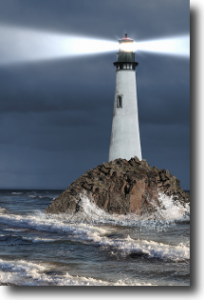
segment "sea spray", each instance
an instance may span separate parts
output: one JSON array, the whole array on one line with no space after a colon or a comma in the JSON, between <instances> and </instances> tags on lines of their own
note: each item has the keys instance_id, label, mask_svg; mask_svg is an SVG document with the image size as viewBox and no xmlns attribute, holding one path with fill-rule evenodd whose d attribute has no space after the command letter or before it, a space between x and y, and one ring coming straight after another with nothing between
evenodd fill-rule
<instances>
[{"instance_id":1,"label":"sea spray","mask_svg":"<svg viewBox=\"0 0 204 300\"><path fill-rule=\"evenodd\" d=\"M114 220L115 221L130 220L135 221L148 220L152 220L158 221L163 220L165 221L183 218L185 215L190 213L190 207L189 203L182 203L178 200L174 200L173 196L168 196L165 194L159 193L157 202L152 199L152 203L151 203L155 210L151 215L149 214L138 215L135 213L125 215L117 214L110 214L106 212L102 209L97 206L92 199L89 199L87 195L81 195L80 197L81 199L79 203L80 208L80 213L75 214L72 216L72 220L77 221L81 220L91 222L103 221L108 223ZM127 223L124 225L127 226Z\"/></svg>"},{"instance_id":2,"label":"sea spray","mask_svg":"<svg viewBox=\"0 0 204 300\"><path fill-rule=\"evenodd\" d=\"M161 192L158 196L158 200L160 204L160 206L154 204L156 211L155 215L156 219L168 220L181 218L182 217L185 215L190 213L190 204L188 203L182 203L181 201L177 200L175 200L173 196L167 196L167 195L163 193L162 195Z\"/></svg>"}]
</instances>

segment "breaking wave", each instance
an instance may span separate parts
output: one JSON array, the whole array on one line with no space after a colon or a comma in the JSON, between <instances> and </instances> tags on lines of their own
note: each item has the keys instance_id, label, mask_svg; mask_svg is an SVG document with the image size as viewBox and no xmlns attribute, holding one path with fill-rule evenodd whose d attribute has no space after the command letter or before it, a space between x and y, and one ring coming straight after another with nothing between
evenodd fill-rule
<instances>
[{"instance_id":1,"label":"breaking wave","mask_svg":"<svg viewBox=\"0 0 204 300\"><path fill-rule=\"evenodd\" d=\"M74 214L63 213L54 215L44 213L45 208L58 193L47 191L40 192L34 191L25 191L21 196L7 191L3 194L0 210L0 247L1 251L0 268L0 285L20 285L43 286L47 285L68 286L98 286L115 285L119 286L154 285L189 285L189 270L190 248L189 234L190 214L190 206L165 195L159 195L158 202L151 202L153 206L152 214L140 216L135 214L123 215L110 214L96 206L92 200L85 196L81 197L80 206L78 212Z\"/></svg>"},{"instance_id":2,"label":"breaking wave","mask_svg":"<svg viewBox=\"0 0 204 300\"><path fill-rule=\"evenodd\" d=\"M57 270L55 265L42 262L34 262L22 260L17 260L13 261L0 259L0 284L13 285L36 286L52 285L63 286L128 286L145 286L158 285L155 283L145 282L139 279L131 280L128 278L121 279L115 282L109 282L99 279L91 278L93 277L73 276L66 271Z\"/></svg>"},{"instance_id":3,"label":"breaking wave","mask_svg":"<svg viewBox=\"0 0 204 300\"><path fill-rule=\"evenodd\" d=\"M156 209L156 213L155 215L156 219L177 219L181 218L185 215L190 213L190 205L187 203L182 203L178 200L174 200L172 195L171 197L170 197L164 194L159 194L158 199L160 203L160 207L157 206Z\"/></svg>"},{"instance_id":4,"label":"breaking wave","mask_svg":"<svg viewBox=\"0 0 204 300\"><path fill-rule=\"evenodd\" d=\"M39 263L31 262L23 260L8 261L0 259L0 269L3 271L0 271L0 284L15 285L33 286L44 285L57 285L61 286L72 285L78 285L83 286L94 285L98 286L103 285L108 285L108 283L90 278L75 276L71 276L67 271L63 274L57 274L57 272L53 270L53 266L43 263ZM52 273L52 275L48 273Z\"/></svg>"},{"instance_id":5,"label":"breaking wave","mask_svg":"<svg viewBox=\"0 0 204 300\"><path fill-rule=\"evenodd\" d=\"M190 205L188 204L182 203L178 200L174 200L172 196L170 197L163 194L159 194L158 198L159 206L155 201L151 202L155 210L151 215L142 215L142 216L134 214L123 215L115 214L109 214L103 210L98 207L93 201L86 196L81 196L81 200L79 204L81 208L79 213L77 213L70 217L70 221L75 221L73 222L82 221L86 221L98 223L98 222L107 223L113 225L113 224L123 226L134 225L134 223L138 224L138 221L146 221L150 220L159 221L163 221L168 223L176 220L189 219L190 209Z\"/></svg>"},{"instance_id":6,"label":"breaking wave","mask_svg":"<svg viewBox=\"0 0 204 300\"><path fill-rule=\"evenodd\" d=\"M114 222L127 226L127 216L111 216L97 207L86 198L84 198L82 202L83 211L81 213L81 219L91 215L92 221L101 219L107 226L102 226L92 223L70 223L71 216L68 216L64 214L58 215L51 215L40 213L33 215L0 214L0 223L4 225L8 225L13 227L25 229L25 228L37 231L42 231L61 235L57 238L23 237L21 238L34 243L41 242L54 242L60 239L67 239L83 243L87 243L104 248L114 255L116 253L123 256L131 255L136 257L140 255L149 259L155 258L169 260L186 260L190 259L190 251L189 246L182 243L175 245L170 245L163 243L156 242L152 240L138 239L134 239L128 236L125 238L112 238L109 236L114 235L114 227L108 226ZM175 213L169 215L168 210L170 210L172 203L167 205L166 201L168 202L166 198L161 198L166 209L162 208L156 212L163 218L167 216L169 217L176 216L177 218L183 216L182 214L186 212L187 208L182 208L176 203ZM141 221L137 216L131 220L131 226L133 222L140 226L145 224L145 220ZM152 226L148 219L146 221L146 225ZM166 213L163 212L165 209Z\"/></svg>"}]
</instances>

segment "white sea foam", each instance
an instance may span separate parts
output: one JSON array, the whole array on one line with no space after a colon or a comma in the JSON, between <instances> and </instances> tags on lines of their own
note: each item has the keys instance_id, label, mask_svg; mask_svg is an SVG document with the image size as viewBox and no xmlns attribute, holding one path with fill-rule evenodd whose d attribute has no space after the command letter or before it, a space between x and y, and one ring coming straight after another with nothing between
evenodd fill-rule
<instances>
[{"instance_id":1,"label":"white sea foam","mask_svg":"<svg viewBox=\"0 0 204 300\"><path fill-rule=\"evenodd\" d=\"M7 228L3 230L6 231L10 231L19 232L26 231L26 229L20 228L21 229L13 228Z\"/></svg>"},{"instance_id":2,"label":"white sea foam","mask_svg":"<svg viewBox=\"0 0 204 300\"><path fill-rule=\"evenodd\" d=\"M61 239L52 239L48 238L34 237L22 237L23 240L32 241L33 243L48 242L52 242L60 240Z\"/></svg>"},{"instance_id":3,"label":"white sea foam","mask_svg":"<svg viewBox=\"0 0 204 300\"><path fill-rule=\"evenodd\" d=\"M33 229L39 231L44 231L72 235L79 235L84 236L85 240L91 233L96 234L94 233L103 235L109 232L106 228L95 227L90 224L70 224L67 220L65 215L58 215L52 216L42 213L37 214L39 215L18 215L12 214L4 215L0 214L0 223L11 226L24 228Z\"/></svg>"},{"instance_id":4,"label":"white sea foam","mask_svg":"<svg viewBox=\"0 0 204 300\"><path fill-rule=\"evenodd\" d=\"M150 264L149 259L159 259L163 260L162 264L179 266L182 265L188 266L188 261L190 258L190 247L189 240L185 232L183 236L181 230L188 224L190 209L189 205L182 205L179 201L175 201L170 197L160 194L158 199L160 204L153 203L155 210L154 214L150 216L139 216L134 214L126 215L110 215L98 207L89 199L85 196L81 196L80 208L77 214L71 215L66 213L54 215L52 214L46 214L41 211L33 211L32 215L20 214L13 214L9 212L0 211L0 226L3 225L2 233L6 230L6 239L12 235L18 246L21 240L31 242L29 243L21 242L24 246L31 243L39 243L37 248L46 247L45 243L53 243L46 246L49 248L53 246L55 248L64 246L69 241L74 242L72 244L90 245L113 261L121 260L129 262L134 259L140 258L139 263ZM73 272L76 274L72 266L61 264L60 263L18 260L4 260L0 259L0 284L23 285L59 285L63 286L74 285L96 285L114 285L121 286L126 285L130 286L141 285L177 285L178 281L162 275L150 280L148 276L140 277L131 276L131 273L120 272L116 274L114 278L106 275L102 272L104 277L99 277L99 273L90 273L91 278L89 277L89 269L86 274L79 272L80 276L72 276ZM161 231L167 231L167 237L164 237ZM173 238L168 237L168 232L173 233ZM151 260L158 265L158 261ZM59 245L57 241L61 241Z\"/></svg>"},{"instance_id":5,"label":"white sea foam","mask_svg":"<svg viewBox=\"0 0 204 300\"><path fill-rule=\"evenodd\" d=\"M160 204L160 206L157 205L156 202L152 202L155 208L157 209L154 218L163 219L176 219L181 217L187 213L190 213L190 207L188 203L180 204L182 203L178 200L174 200L172 196L168 196L160 193L158 196L158 200ZM94 219L107 218L113 217L121 219L131 219L140 220L145 218L147 219L148 217L136 215L137 214L123 215L116 215L118 214L111 215L107 213L96 205L86 196L81 196L81 200L80 204L83 208L84 213L88 216L90 216ZM150 216L151 220L154 217Z\"/></svg>"},{"instance_id":6,"label":"white sea foam","mask_svg":"<svg viewBox=\"0 0 204 300\"><path fill-rule=\"evenodd\" d=\"M90 199L86 195L82 195L79 203L80 207L80 211L72 216L67 215L70 221L74 222L78 222L85 221L91 223L100 223L112 225L127 226L138 226L140 222L140 226L150 227L151 228L157 225L156 221L157 221L164 226L165 225L170 224L177 220L183 220L187 217L189 220L189 216L186 215L190 213L190 208L189 204L182 204L178 201L173 200L173 197L169 197L164 194L159 194L158 201L160 205L154 201L151 202L155 209L154 213L140 216L134 213L126 215L114 214L110 214L101 209Z\"/></svg>"},{"instance_id":7,"label":"white sea foam","mask_svg":"<svg viewBox=\"0 0 204 300\"><path fill-rule=\"evenodd\" d=\"M142 240L139 239L135 240L129 237L125 239L109 239L106 237L101 237L96 235L92 237L94 243L103 247L113 248L112 254L117 253L124 255L129 255L134 253L136 256L137 254L146 256L149 258L155 258L175 260L179 260L190 259L189 247L188 247L181 243L176 246L171 246L166 244L160 243L154 241Z\"/></svg>"},{"instance_id":8,"label":"white sea foam","mask_svg":"<svg viewBox=\"0 0 204 300\"><path fill-rule=\"evenodd\" d=\"M40 213L42 214L31 216L11 215L1 215L1 223L5 224L9 224L9 226L20 227L32 229L39 231L44 231L63 234L66 235L67 239L80 242L88 242L94 245L104 247L109 251L112 249L118 253L118 252L122 255L128 255L132 253L141 253L151 258L156 258L176 260L190 259L189 248L183 244L180 244L176 246L172 246L152 241L143 240L127 238L128 239L113 239L106 236L114 231L108 227L103 227L94 226L90 224L71 224L66 222L65 216L53 217L52 218L48 215ZM37 240L33 239L34 242L39 241L37 237L36 239Z\"/></svg>"},{"instance_id":9,"label":"white sea foam","mask_svg":"<svg viewBox=\"0 0 204 300\"><path fill-rule=\"evenodd\" d=\"M0 282L9 284L18 285L35 285L33 286L40 285L64 285L62 286L71 285L81 285L79 286L88 285L97 285L95 286L103 285L107 285L110 283L95 279L77 276L72 276L67 272L62 275L50 275L45 274L51 271L55 270L52 265L44 263L29 262L24 260L12 261L7 261L0 259L0 269L3 271L0 271Z\"/></svg>"},{"instance_id":10,"label":"white sea foam","mask_svg":"<svg viewBox=\"0 0 204 300\"><path fill-rule=\"evenodd\" d=\"M156 219L161 219L165 220L165 219L169 220L174 219L178 219L184 216L185 214L190 213L190 207L188 203L180 204L182 203L178 200L173 200L173 196L170 196L170 197L164 194L159 194L158 199L160 203L160 206L156 205L155 202L153 202L156 209L156 211L155 215Z\"/></svg>"},{"instance_id":11,"label":"white sea foam","mask_svg":"<svg viewBox=\"0 0 204 300\"><path fill-rule=\"evenodd\" d=\"M17 260L13 261L5 260L0 259L0 283L5 284L13 285L36 286L48 285L69 286L112 286L114 285L119 286L123 286L127 285L132 286L137 286L157 285L149 282L145 282L139 279L135 280L127 278L120 279L115 282L108 282L100 279L90 278L92 277L74 276L70 275L67 271L62 274L57 274L56 267L51 264L38 262L33 262L22 260ZM48 273L52 272L50 276Z\"/></svg>"},{"instance_id":12,"label":"white sea foam","mask_svg":"<svg viewBox=\"0 0 204 300\"><path fill-rule=\"evenodd\" d=\"M0 222L5 225L11 226L24 229L29 229L64 235L65 238L80 242L88 242L94 245L104 247L108 250L114 249L113 253L117 252L123 255L128 255L132 253L145 255L149 258L156 258L176 260L190 259L189 249L189 245L184 244L172 245L164 244L153 241L126 238L128 239L114 239L107 236L109 234L114 233L114 227L110 227L110 225L135 226L155 226L156 222L152 220L142 220L141 217L134 214L128 216L118 215L110 215L99 208L85 196L83 196L80 203L81 207L79 212L73 216L66 214L52 215L39 212L33 215L28 215L6 214L0 213ZM154 207L156 208L154 216L156 220L160 220L167 221L181 218L190 211L189 206L180 204L180 202L174 200L170 197L163 195L159 195L160 206ZM25 239L30 240L33 242L50 242L58 240L56 239L45 239L38 237L31 238L23 237ZM102 227L98 226L98 222L101 222L107 225ZM159 227L163 228L163 224Z\"/></svg>"},{"instance_id":13,"label":"white sea foam","mask_svg":"<svg viewBox=\"0 0 204 300\"><path fill-rule=\"evenodd\" d=\"M0 206L0 214L2 214L6 213L6 209L5 208L1 208Z\"/></svg>"},{"instance_id":14,"label":"white sea foam","mask_svg":"<svg viewBox=\"0 0 204 300\"><path fill-rule=\"evenodd\" d=\"M30 241L34 243L47 242L54 242L62 239L58 238L52 238L54 239L50 238L34 237L27 237L14 234L0 234L0 237L15 237L13 238L19 237L23 239L21 240ZM14 229L13 231L15 231ZM17 231L19 231L18 229Z\"/></svg>"}]
</instances>

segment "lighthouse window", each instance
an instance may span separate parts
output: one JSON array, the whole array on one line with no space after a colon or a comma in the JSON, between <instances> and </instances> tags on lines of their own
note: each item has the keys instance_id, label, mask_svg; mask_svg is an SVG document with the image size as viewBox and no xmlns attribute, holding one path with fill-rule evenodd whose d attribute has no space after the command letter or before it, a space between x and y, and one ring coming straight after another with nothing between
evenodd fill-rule
<instances>
[{"instance_id":1,"label":"lighthouse window","mask_svg":"<svg viewBox=\"0 0 204 300\"><path fill-rule=\"evenodd\" d=\"M127 64L127 69L129 69L129 64Z\"/></svg>"},{"instance_id":2,"label":"lighthouse window","mask_svg":"<svg viewBox=\"0 0 204 300\"><path fill-rule=\"evenodd\" d=\"M122 108L122 98L123 97L119 96L117 98L117 108Z\"/></svg>"},{"instance_id":3,"label":"lighthouse window","mask_svg":"<svg viewBox=\"0 0 204 300\"><path fill-rule=\"evenodd\" d=\"M123 67L123 69L126 69L126 64L124 64Z\"/></svg>"},{"instance_id":4,"label":"lighthouse window","mask_svg":"<svg viewBox=\"0 0 204 300\"><path fill-rule=\"evenodd\" d=\"M130 64L130 69L132 69L132 64Z\"/></svg>"}]
</instances>

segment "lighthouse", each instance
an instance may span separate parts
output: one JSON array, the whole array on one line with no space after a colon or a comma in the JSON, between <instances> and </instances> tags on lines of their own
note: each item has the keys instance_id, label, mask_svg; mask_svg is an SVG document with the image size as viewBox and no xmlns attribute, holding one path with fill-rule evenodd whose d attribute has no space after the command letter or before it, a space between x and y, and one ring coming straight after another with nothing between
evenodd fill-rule
<instances>
[{"instance_id":1,"label":"lighthouse","mask_svg":"<svg viewBox=\"0 0 204 300\"><path fill-rule=\"evenodd\" d=\"M136 68L138 64L135 60L135 55L133 46L134 44L134 40L129 38L125 33L125 37L119 40L119 51L117 54L117 61L113 63L116 68L116 82L115 91L114 106L111 137L109 152L109 161L112 161L118 158L129 160L136 155L141 161L142 159L140 139L139 122L138 113L137 96L136 85Z\"/></svg>"}]
</instances>

